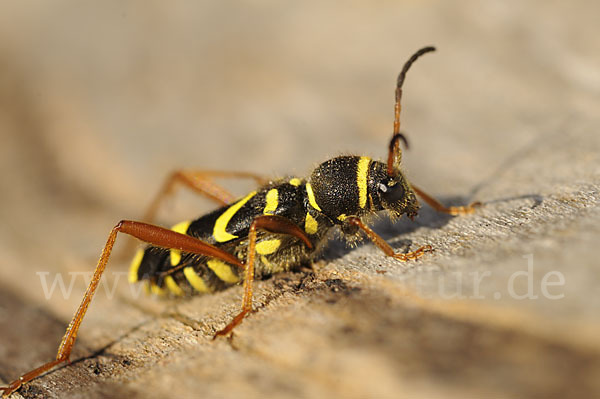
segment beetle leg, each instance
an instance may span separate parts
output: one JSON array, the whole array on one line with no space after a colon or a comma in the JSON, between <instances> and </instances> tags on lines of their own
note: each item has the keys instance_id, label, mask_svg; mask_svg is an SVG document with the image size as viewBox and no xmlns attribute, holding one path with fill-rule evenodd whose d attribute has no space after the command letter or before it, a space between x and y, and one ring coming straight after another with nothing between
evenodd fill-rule
<instances>
[{"instance_id":1,"label":"beetle leg","mask_svg":"<svg viewBox=\"0 0 600 399\"><path fill-rule=\"evenodd\" d=\"M214 340L219 336L223 336L229 334L235 327L241 323L244 318L252 309L253 290L255 258L256 252L256 242L257 230L263 230L271 233L292 235L302 240L309 249L313 249L313 244L303 230L287 219L280 216L272 215L262 215L255 218L250 227L248 235L248 242L247 259L245 265L245 273L243 286L244 290L241 312L224 328L216 333L213 338Z\"/></svg>"},{"instance_id":2,"label":"beetle leg","mask_svg":"<svg viewBox=\"0 0 600 399\"><path fill-rule=\"evenodd\" d=\"M161 206L168 197L173 194L176 187L180 184L190 189L194 192L211 200L222 206L228 205L235 201L235 196L227 190L214 182L215 178L253 179L259 186L264 184L269 180L254 173L244 172L207 170L176 170L171 173L164 182L160 190L154 197L143 216L142 221L149 223L153 223ZM132 240L127 242L123 249L117 256L121 259L129 256L134 248L134 241Z\"/></svg>"},{"instance_id":3,"label":"beetle leg","mask_svg":"<svg viewBox=\"0 0 600 399\"><path fill-rule=\"evenodd\" d=\"M476 208L482 205L482 203L477 201L472 203L467 206L455 206L447 207L423 191L419 188L411 184L411 186L415 193L425 201L429 205L437 211L445 213L452 215L462 215L474 213Z\"/></svg>"},{"instance_id":4,"label":"beetle leg","mask_svg":"<svg viewBox=\"0 0 600 399\"><path fill-rule=\"evenodd\" d=\"M118 233L124 233L155 246L180 250L185 252L208 256L222 260L237 267L244 268L244 264L235 256L221 249L190 236L178 233L171 230L141 222L122 220L111 231L84 296L77 310L68 326L60 344L55 360L49 362L23 375L5 387L0 388L3 392L1 396L6 397L26 383L48 371L63 362L68 362L80 326L99 283L108 261Z\"/></svg>"},{"instance_id":5,"label":"beetle leg","mask_svg":"<svg viewBox=\"0 0 600 399\"><path fill-rule=\"evenodd\" d=\"M259 185L265 184L268 180L263 177L252 173L244 172L204 170L197 171L185 170L176 170L170 174L157 194L152 201L142 219L146 222L151 223L154 219L160 206L167 197L172 194L175 188L178 183L190 189L196 193L204 196L214 201L220 205L228 205L234 201L235 197L225 189L214 182L213 178L223 178L252 179Z\"/></svg>"},{"instance_id":6,"label":"beetle leg","mask_svg":"<svg viewBox=\"0 0 600 399\"><path fill-rule=\"evenodd\" d=\"M360 218L352 216L345 219L345 222L360 228L375 245L383 251L386 255L402 261L406 261L419 258L426 252L432 251L432 247L429 245L423 246L415 251L403 254L404 253L396 253L390 245L386 241L370 228L363 223Z\"/></svg>"}]
</instances>

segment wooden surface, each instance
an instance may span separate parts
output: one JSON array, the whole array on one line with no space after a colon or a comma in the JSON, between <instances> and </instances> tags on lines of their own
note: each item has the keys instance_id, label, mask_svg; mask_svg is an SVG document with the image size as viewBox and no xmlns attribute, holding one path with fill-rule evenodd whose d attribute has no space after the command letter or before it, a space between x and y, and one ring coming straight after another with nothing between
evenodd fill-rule
<instances>
[{"instance_id":1,"label":"wooden surface","mask_svg":"<svg viewBox=\"0 0 600 399\"><path fill-rule=\"evenodd\" d=\"M236 313L241 300L241 287L184 301L148 297L126 283L127 259L114 259L81 329L70 364L37 379L20 391L23 398L225 398L230 397L313 398L596 397L600 395L600 252L598 248L600 206L600 47L596 17L600 12L597 2L413 1L345 4L310 2L288 5L246 1L231 9L220 2L186 3L83 3L68 0L57 2L3 3L0 7L0 251L0 383L51 359L85 288L85 273L90 273L112 226L122 218L138 218L168 172L179 167L252 171L269 175L306 174L319 162L341 153L358 153L383 159L392 126L393 84L402 63L417 48L434 43L440 50L419 60L406 79L402 125L412 144L403 164L412 181L449 204L486 203L477 214L461 218L444 217L425 206L416 222L377 220L374 227L399 251L430 243L436 250L417 262L402 264L384 257L371 243L349 248L336 239L312 269L277 276L257 284L255 310L230 339L210 340ZM164 208L159 221L167 226L210 210L211 204L183 193ZM60 276L68 296L58 286L47 296L42 285ZM252 185L234 182L231 188L240 195Z\"/></svg>"}]
</instances>

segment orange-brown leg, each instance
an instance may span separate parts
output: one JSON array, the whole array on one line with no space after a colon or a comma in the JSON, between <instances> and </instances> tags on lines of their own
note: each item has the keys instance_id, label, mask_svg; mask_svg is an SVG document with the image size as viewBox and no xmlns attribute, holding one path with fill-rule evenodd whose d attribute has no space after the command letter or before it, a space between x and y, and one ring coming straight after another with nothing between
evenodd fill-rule
<instances>
[{"instance_id":1,"label":"orange-brown leg","mask_svg":"<svg viewBox=\"0 0 600 399\"><path fill-rule=\"evenodd\" d=\"M344 221L355 226L364 231L368 238L379 248L383 251L386 255L402 261L406 261L419 258L426 252L433 250L430 245L423 246L415 251L403 254L404 253L396 253L393 249L387 242L371 229L367 226L357 217L349 217Z\"/></svg>"},{"instance_id":2,"label":"orange-brown leg","mask_svg":"<svg viewBox=\"0 0 600 399\"><path fill-rule=\"evenodd\" d=\"M79 328L99 283L109 258L118 233L124 233L156 246L175 249L190 253L194 253L220 259L243 269L243 264L237 257L214 246L192 237L163 228L140 222L124 220L118 223L111 231L94 272L93 276L80 305L72 319L59 346L56 359L45 364L23 375L5 387L0 388L3 398L19 389L23 384L39 376L62 362L68 362Z\"/></svg>"},{"instance_id":3,"label":"orange-brown leg","mask_svg":"<svg viewBox=\"0 0 600 399\"><path fill-rule=\"evenodd\" d=\"M213 181L217 178L252 179L259 185L265 184L268 180L256 174L245 172L221 171L214 171L206 170L200 171L178 170L171 173L149 206L142 220L149 223L153 222L158 210L165 199L173 193L177 184L181 184L197 193L206 197L216 202L221 205L226 205L232 203L236 198L225 189Z\"/></svg>"},{"instance_id":4,"label":"orange-brown leg","mask_svg":"<svg viewBox=\"0 0 600 399\"><path fill-rule=\"evenodd\" d=\"M447 207L417 187L411 184L411 186L415 193L425 201L429 205L437 211L445 213L452 215L462 215L474 213L477 207L482 206L481 202L474 202L467 206L455 206Z\"/></svg>"},{"instance_id":5,"label":"orange-brown leg","mask_svg":"<svg viewBox=\"0 0 600 399\"><path fill-rule=\"evenodd\" d=\"M245 172L206 170L176 170L171 173L164 182L160 190L155 196L142 217L142 221L148 223L153 223L160 208L160 207L169 196L173 195L175 189L179 184L190 189L194 192L207 198L212 200L220 205L227 205L233 202L235 198L229 191L214 182L214 178L245 179L252 179L259 185L265 184L267 179L256 174ZM117 256L120 259L130 256L134 248L135 240L129 240Z\"/></svg>"},{"instance_id":6,"label":"orange-brown leg","mask_svg":"<svg viewBox=\"0 0 600 399\"><path fill-rule=\"evenodd\" d=\"M244 318L252 309L253 292L254 270L255 254L257 230L264 230L271 233L292 235L302 240L310 250L314 247L304 231L287 219L280 216L270 215L263 215L255 218L250 227L248 235L248 241L247 259L245 265L245 273L243 286L244 290L241 312L224 328L216 333L213 338L214 340L219 336L223 336L229 334L235 327L241 323Z\"/></svg>"}]
</instances>

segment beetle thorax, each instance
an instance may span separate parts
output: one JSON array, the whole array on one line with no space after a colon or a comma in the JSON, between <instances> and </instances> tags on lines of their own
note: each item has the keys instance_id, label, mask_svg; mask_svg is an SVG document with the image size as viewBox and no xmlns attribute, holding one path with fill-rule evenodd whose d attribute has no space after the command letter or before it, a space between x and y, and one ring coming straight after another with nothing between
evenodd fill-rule
<instances>
[{"instance_id":1,"label":"beetle thorax","mask_svg":"<svg viewBox=\"0 0 600 399\"><path fill-rule=\"evenodd\" d=\"M371 158L356 156L341 156L329 160L321 164L312 172L307 185L307 192L310 206L324 214L336 223L340 223L346 217L352 215L360 215L372 211L371 207L372 203L369 199L369 172L373 164Z\"/></svg>"},{"instance_id":2,"label":"beetle thorax","mask_svg":"<svg viewBox=\"0 0 600 399\"><path fill-rule=\"evenodd\" d=\"M335 223L341 223L349 216L361 216L386 209L396 216L406 213L410 215L415 214L419 207L412 190L400 172L394 178L386 175L386 165L381 162L375 161L368 157L354 156L341 156L329 160L319 165L311 174L307 183L307 196L310 207L328 217Z\"/></svg>"}]
</instances>

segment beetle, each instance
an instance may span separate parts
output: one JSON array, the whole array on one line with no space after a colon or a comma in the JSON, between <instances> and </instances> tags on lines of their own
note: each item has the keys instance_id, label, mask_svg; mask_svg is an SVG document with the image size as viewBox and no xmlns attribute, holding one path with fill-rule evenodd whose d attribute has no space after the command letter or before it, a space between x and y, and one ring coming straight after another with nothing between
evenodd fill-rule
<instances>
[{"instance_id":1,"label":"beetle","mask_svg":"<svg viewBox=\"0 0 600 399\"><path fill-rule=\"evenodd\" d=\"M153 293L183 296L197 292L206 293L222 289L243 282L242 310L224 328L216 332L214 338L229 334L252 309L253 283L255 279L296 268L314 257L327 240L328 232L337 227L350 242L366 235L384 254L400 261L417 259L433 248L427 245L407 253L398 253L362 220L368 216L385 210L393 219L405 215L412 219L417 215L420 207L417 196L438 211L454 215L473 213L479 202L466 206L446 207L407 180L400 168L402 152L399 144L401 140L408 147L407 139L400 131L402 86L408 69L423 54L434 51L435 47L424 47L413 54L405 63L396 80L393 134L389 143L387 162L377 161L365 156L339 156L320 163L307 178L289 177L268 181L253 173L213 171L177 171L170 175L141 222L122 220L112 229L81 303L66 330L55 359L25 374L1 389L5 398L24 384L69 359L80 326L105 269L118 233L122 233L147 243L147 247L138 251L130 265L129 282L145 281ZM221 207L195 220L182 222L169 229L150 224L163 199L171 193L176 184L181 184L219 203ZM251 178L259 184L257 189L238 199L212 181L218 177Z\"/></svg>"}]
</instances>

